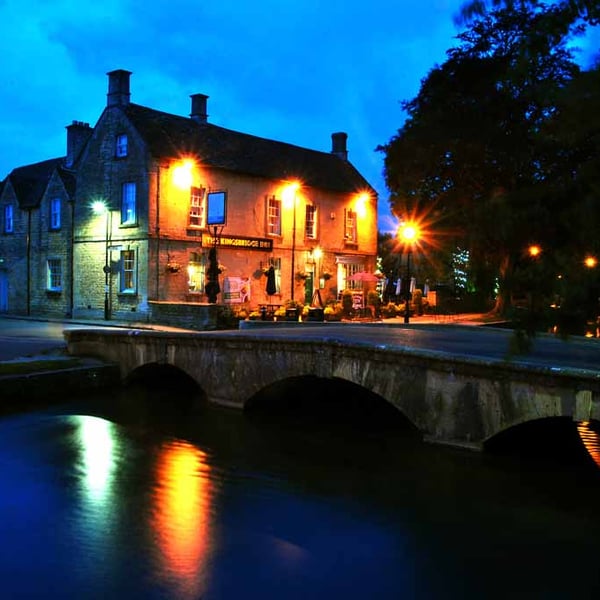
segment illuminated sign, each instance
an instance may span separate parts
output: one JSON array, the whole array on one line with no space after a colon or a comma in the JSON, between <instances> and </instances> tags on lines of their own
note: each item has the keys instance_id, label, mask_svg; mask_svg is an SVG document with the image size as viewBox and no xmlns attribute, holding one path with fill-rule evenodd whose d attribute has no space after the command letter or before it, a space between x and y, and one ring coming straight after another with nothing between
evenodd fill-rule
<instances>
[{"instance_id":1,"label":"illuminated sign","mask_svg":"<svg viewBox=\"0 0 600 600\"><path fill-rule=\"evenodd\" d=\"M273 247L273 240L264 238L254 238L239 236L235 236L221 235L218 239L218 246L223 247L233 247L243 249L265 251L272 251ZM214 244L214 238L208 234L202 237L202 245L209 247Z\"/></svg>"}]
</instances>

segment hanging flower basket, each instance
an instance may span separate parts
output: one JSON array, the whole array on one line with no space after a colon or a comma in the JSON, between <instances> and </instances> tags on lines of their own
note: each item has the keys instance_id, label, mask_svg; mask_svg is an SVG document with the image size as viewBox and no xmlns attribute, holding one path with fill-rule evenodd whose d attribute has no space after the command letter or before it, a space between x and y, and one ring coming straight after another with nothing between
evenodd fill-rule
<instances>
[{"instance_id":1,"label":"hanging flower basket","mask_svg":"<svg viewBox=\"0 0 600 600\"><path fill-rule=\"evenodd\" d=\"M332 278L332 274L328 272L323 272L322 274L322 278L326 281Z\"/></svg>"},{"instance_id":2,"label":"hanging flower basket","mask_svg":"<svg viewBox=\"0 0 600 600\"><path fill-rule=\"evenodd\" d=\"M166 270L171 273L177 273L181 270L181 266L179 263L173 262L169 262L166 266Z\"/></svg>"},{"instance_id":3,"label":"hanging flower basket","mask_svg":"<svg viewBox=\"0 0 600 600\"><path fill-rule=\"evenodd\" d=\"M308 277L308 275L306 273L302 272L297 272L295 277L297 281L305 281Z\"/></svg>"}]
</instances>

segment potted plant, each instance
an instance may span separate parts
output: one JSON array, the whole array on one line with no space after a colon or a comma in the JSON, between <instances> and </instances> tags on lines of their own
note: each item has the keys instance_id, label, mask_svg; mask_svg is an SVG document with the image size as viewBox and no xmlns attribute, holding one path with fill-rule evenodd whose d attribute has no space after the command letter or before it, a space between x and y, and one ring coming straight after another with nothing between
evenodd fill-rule
<instances>
[{"instance_id":1,"label":"potted plant","mask_svg":"<svg viewBox=\"0 0 600 600\"><path fill-rule=\"evenodd\" d=\"M174 262L169 261L166 266L166 270L171 273L176 273L180 271L182 266L178 263L173 261Z\"/></svg>"}]
</instances>

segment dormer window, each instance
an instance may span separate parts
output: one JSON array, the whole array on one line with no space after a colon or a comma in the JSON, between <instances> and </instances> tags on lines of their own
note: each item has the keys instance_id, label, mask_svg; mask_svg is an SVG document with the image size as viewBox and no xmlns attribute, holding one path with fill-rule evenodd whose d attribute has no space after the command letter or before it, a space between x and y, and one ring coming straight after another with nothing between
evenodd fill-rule
<instances>
[{"instance_id":1,"label":"dormer window","mask_svg":"<svg viewBox=\"0 0 600 600\"><path fill-rule=\"evenodd\" d=\"M126 134L119 134L116 139L116 151L115 153L118 158L126 157L128 153L128 138Z\"/></svg>"}]
</instances>

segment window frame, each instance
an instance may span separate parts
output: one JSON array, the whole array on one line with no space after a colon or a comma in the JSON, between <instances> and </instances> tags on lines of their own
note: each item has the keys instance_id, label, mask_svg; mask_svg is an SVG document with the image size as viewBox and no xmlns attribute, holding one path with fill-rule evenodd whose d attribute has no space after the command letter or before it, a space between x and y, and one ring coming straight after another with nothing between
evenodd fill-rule
<instances>
[{"instance_id":1,"label":"window frame","mask_svg":"<svg viewBox=\"0 0 600 600\"><path fill-rule=\"evenodd\" d=\"M3 233L10 234L14 233L14 208L13 204L5 204L3 212Z\"/></svg>"},{"instance_id":2,"label":"window frame","mask_svg":"<svg viewBox=\"0 0 600 600\"><path fill-rule=\"evenodd\" d=\"M125 294L132 295L137 293L137 257L135 249L128 249L120 251L119 285L119 294Z\"/></svg>"},{"instance_id":3,"label":"window frame","mask_svg":"<svg viewBox=\"0 0 600 600\"><path fill-rule=\"evenodd\" d=\"M203 294L206 281L206 259L204 254L197 252L191 252L188 261L188 293L193 294Z\"/></svg>"},{"instance_id":4,"label":"window frame","mask_svg":"<svg viewBox=\"0 0 600 600\"><path fill-rule=\"evenodd\" d=\"M344 238L346 242L352 244L356 244L358 239L357 226L358 219L357 218L357 212L351 209L345 209L344 218Z\"/></svg>"},{"instance_id":5,"label":"window frame","mask_svg":"<svg viewBox=\"0 0 600 600\"><path fill-rule=\"evenodd\" d=\"M204 229L206 226L206 192L205 188L192 186L190 189L190 201L188 218L189 220L189 227L196 229ZM198 220L198 222L194 222L194 218ZM195 208L199 210L194 211Z\"/></svg>"},{"instance_id":6,"label":"window frame","mask_svg":"<svg viewBox=\"0 0 600 600\"><path fill-rule=\"evenodd\" d=\"M115 146L115 156L118 158L123 158L128 156L128 134L123 133L116 135Z\"/></svg>"},{"instance_id":7,"label":"window frame","mask_svg":"<svg viewBox=\"0 0 600 600\"><path fill-rule=\"evenodd\" d=\"M316 240L318 236L318 229L317 222L318 210L316 204L306 204L305 209L305 236L307 239Z\"/></svg>"},{"instance_id":8,"label":"window frame","mask_svg":"<svg viewBox=\"0 0 600 600\"><path fill-rule=\"evenodd\" d=\"M137 186L135 182L129 182L131 181L122 183L121 192L121 212L120 221L122 226L133 226L137 225Z\"/></svg>"},{"instance_id":9,"label":"window frame","mask_svg":"<svg viewBox=\"0 0 600 600\"><path fill-rule=\"evenodd\" d=\"M49 206L49 230L56 231L61 229L61 220L62 202L60 197L55 197L50 199Z\"/></svg>"},{"instance_id":10,"label":"window frame","mask_svg":"<svg viewBox=\"0 0 600 600\"><path fill-rule=\"evenodd\" d=\"M267 198L266 214L267 220L267 235L275 237L281 237L282 233L282 200L273 195Z\"/></svg>"},{"instance_id":11,"label":"window frame","mask_svg":"<svg viewBox=\"0 0 600 600\"><path fill-rule=\"evenodd\" d=\"M59 258L48 258L46 262L46 291L51 292L62 292L62 260Z\"/></svg>"}]
</instances>

